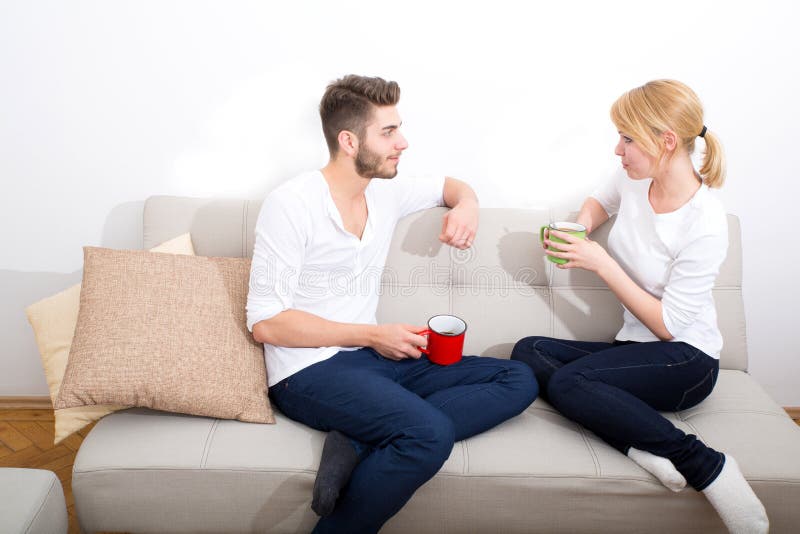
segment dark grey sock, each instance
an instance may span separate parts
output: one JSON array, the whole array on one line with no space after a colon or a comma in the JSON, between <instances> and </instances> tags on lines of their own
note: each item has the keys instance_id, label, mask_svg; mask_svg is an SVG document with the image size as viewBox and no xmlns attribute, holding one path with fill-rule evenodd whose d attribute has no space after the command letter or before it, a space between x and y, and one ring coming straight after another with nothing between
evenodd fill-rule
<instances>
[{"instance_id":1,"label":"dark grey sock","mask_svg":"<svg viewBox=\"0 0 800 534\"><path fill-rule=\"evenodd\" d=\"M330 515L333 511L341 490L348 483L351 474L359 460L356 450L348 437L336 430L329 432L325 441L318 471L313 490L312 510L320 516L324 517Z\"/></svg>"}]
</instances>

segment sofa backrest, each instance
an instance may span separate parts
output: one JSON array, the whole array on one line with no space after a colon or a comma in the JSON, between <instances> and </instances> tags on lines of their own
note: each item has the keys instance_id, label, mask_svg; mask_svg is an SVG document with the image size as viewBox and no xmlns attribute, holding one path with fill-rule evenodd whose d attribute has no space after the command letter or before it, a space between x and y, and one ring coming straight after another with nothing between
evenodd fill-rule
<instances>
[{"instance_id":1,"label":"sofa backrest","mask_svg":"<svg viewBox=\"0 0 800 534\"><path fill-rule=\"evenodd\" d=\"M446 313L461 316L468 324L464 353L508 357L515 342L524 336L541 335L573 339L610 341L622 325L622 309L617 299L596 275L580 269L560 270L548 261L539 243L539 227L555 220L574 220L576 213L555 213L545 210L482 208L479 231L472 248L462 252L438 242L444 208L434 208L410 215L398 222L382 279L378 321L424 325L431 316ZM254 244L254 227L262 201L155 196L146 200L144 212L144 247L149 248L185 232L190 232L197 255L251 257ZM747 370L745 320L741 289L741 245L739 219L729 214L729 251L713 288L719 324L724 340L721 361L722 368ZM592 238L604 246L614 218L592 233Z\"/></svg>"}]
</instances>

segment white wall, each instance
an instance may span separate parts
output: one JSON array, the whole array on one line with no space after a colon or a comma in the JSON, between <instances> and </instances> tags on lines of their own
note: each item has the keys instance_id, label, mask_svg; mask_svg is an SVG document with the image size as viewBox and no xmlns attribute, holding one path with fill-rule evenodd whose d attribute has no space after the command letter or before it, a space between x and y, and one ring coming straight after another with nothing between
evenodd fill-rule
<instances>
[{"instance_id":1,"label":"white wall","mask_svg":"<svg viewBox=\"0 0 800 534\"><path fill-rule=\"evenodd\" d=\"M782 406L800 406L800 358L793 339L798 323L797 240L789 236L798 192L797 151L800 94L798 8L794 2L729 3L679 0L667 3L631 1L573 1L521 7L519 2L370 2L321 1L288 3L168 1L94 2L0 0L0 215L0 395L39 395L47 392L32 334L23 314L24 306L80 280L82 245L140 248L142 202L152 194L259 197L296 172L323 165L326 154L315 108L327 82L348 72L398 79L404 92L400 109L411 145L402 164L404 171L444 172L471 182L486 206L577 206L594 185L619 171L608 107L621 92L655 77L675 77L694 87L706 105L707 125L721 136L728 152L729 178L721 196L729 211L741 216L745 251L744 282L752 372Z\"/></svg>"}]
</instances>

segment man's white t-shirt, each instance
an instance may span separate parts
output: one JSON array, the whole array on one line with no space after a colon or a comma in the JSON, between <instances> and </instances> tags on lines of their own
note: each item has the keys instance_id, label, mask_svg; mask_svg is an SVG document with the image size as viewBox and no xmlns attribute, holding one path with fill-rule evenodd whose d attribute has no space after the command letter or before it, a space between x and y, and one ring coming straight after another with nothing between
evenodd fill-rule
<instances>
[{"instance_id":1,"label":"man's white t-shirt","mask_svg":"<svg viewBox=\"0 0 800 534\"><path fill-rule=\"evenodd\" d=\"M647 198L652 179L633 180L622 176L592 194L610 216L617 213L617 219L609 235L608 244L609 253L639 286L661 301L664 324L673 337L673 341L683 341L718 359L723 342L718 326L712 289L721 265L727 254L728 240L727 217L722 206L703 183L689 202L671 213L656 214ZM657 337L626 308L624 312L624 324L615 339L644 342L659 341Z\"/></svg>"},{"instance_id":2,"label":"man's white t-shirt","mask_svg":"<svg viewBox=\"0 0 800 534\"><path fill-rule=\"evenodd\" d=\"M327 182L320 171L312 171L300 175L281 185L267 196L261 208L255 230L255 241L247 305L247 327L251 331L257 322L271 318L287 309L304 311L334 322L365 324L375 324L381 277L396 223L402 217L419 210L444 205L443 197L444 177L430 178L416 178L372 179L365 191L368 217L361 239L345 230L341 216L331 196ZM355 350L360 347L287 348L264 343L264 348L269 387L312 364L325 360L343 350Z\"/></svg>"}]
</instances>

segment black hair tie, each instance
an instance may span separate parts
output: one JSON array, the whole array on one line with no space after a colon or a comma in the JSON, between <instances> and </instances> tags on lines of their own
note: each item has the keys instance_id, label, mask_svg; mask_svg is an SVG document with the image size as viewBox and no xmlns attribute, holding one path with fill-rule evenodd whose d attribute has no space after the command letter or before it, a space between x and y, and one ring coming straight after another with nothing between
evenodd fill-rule
<instances>
[{"instance_id":1,"label":"black hair tie","mask_svg":"<svg viewBox=\"0 0 800 534\"><path fill-rule=\"evenodd\" d=\"M699 132L699 137L704 138L705 135L707 131L707 127L704 125L700 133Z\"/></svg>"}]
</instances>

